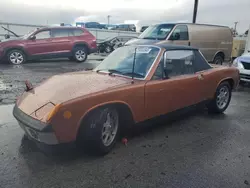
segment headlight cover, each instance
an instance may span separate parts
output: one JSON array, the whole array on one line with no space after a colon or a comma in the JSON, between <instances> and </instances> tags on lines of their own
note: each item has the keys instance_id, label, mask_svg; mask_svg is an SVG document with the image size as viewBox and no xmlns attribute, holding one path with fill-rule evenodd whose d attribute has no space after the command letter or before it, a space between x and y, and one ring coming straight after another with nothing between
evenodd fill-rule
<instances>
[{"instance_id":1,"label":"headlight cover","mask_svg":"<svg viewBox=\"0 0 250 188\"><path fill-rule=\"evenodd\" d=\"M240 69L244 69L244 67L240 61L239 62L239 58L236 58L233 62L232 66L233 65L235 67L239 68Z\"/></svg>"}]
</instances>

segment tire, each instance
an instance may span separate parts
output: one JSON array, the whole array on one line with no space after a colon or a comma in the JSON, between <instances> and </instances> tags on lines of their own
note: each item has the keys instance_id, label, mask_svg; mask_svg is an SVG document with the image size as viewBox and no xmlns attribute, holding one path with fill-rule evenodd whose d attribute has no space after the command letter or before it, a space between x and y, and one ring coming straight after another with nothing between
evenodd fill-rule
<instances>
[{"instance_id":1,"label":"tire","mask_svg":"<svg viewBox=\"0 0 250 188\"><path fill-rule=\"evenodd\" d=\"M80 128L77 141L80 146L83 147L92 153L100 155L104 155L108 153L112 150L115 145L120 131L120 127L119 114L117 110L114 107L110 106L109 107L105 107L97 109L92 112L86 118ZM114 116L114 119L110 118ZM113 119L113 123L112 125L112 121Z\"/></svg>"},{"instance_id":2,"label":"tire","mask_svg":"<svg viewBox=\"0 0 250 188\"><path fill-rule=\"evenodd\" d=\"M213 61L213 65L214 64L222 65L224 61L223 57L220 55L216 55Z\"/></svg>"},{"instance_id":3,"label":"tire","mask_svg":"<svg viewBox=\"0 0 250 188\"><path fill-rule=\"evenodd\" d=\"M213 100L207 105L208 109L209 112L214 113L223 113L227 108L231 100L232 90L232 89L229 83L225 81L220 84L216 90L216 92Z\"/></svg>"},{"instance_id":4,"label":"tire","mask_svg":"<svg viewBox=\"0 0 250 188\"><path fill-rule=\"evenodd\" d=\"M14 65L18 65L22 64L26 62L26 57L23 51L16 49L14 49L10 51L7 54L7 58L8 62Z\"/></svg>"},{"instance_id":5,"label":"tire","mask_svg":"<svg viewBox=\"0 0 250 188\"><path fill-rule=\"evenodd\" d=\"M81 62L85 62L87 60L88 52L87 48L84 46L78 46L80 47L76 47L73 51L73 58L76 60L74 61Z\"/></svg>"}]
</instances>

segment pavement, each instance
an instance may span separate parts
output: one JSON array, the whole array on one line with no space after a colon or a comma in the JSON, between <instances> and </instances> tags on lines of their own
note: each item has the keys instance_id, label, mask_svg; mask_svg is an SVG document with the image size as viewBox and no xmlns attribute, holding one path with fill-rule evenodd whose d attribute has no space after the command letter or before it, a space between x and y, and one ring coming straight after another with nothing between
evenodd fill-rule
<instances>
[{"instance_id":1,"label":"pavement","mask_svg":"<svg viewBox=\"0 0 250 188\"><path fill-rule=\"evenodd\" d=\"M140 187L165 188L170 187L177 188L181 187L188 188L202 188L215 187L238 188L250 187L250 105L250 87L246 85L233 92L232 100L224 115L210 115L204 110L195 110L177 117L175 121L169 120L165 122L153 123L149 126L138 127L128 135L128 145L126 146L119 142L112 152L102 157L95 157L87 155L78 148L64 148L56 149L50 152L28 140L12 115L13 103L9 94L21 92L23 84L17 84L27 78L37 83L44 78L54 74L71 70L76 71L84 69L86 65L66 62L42 62L24 65L16 69L6 65L0 67L2 87L10 87L3 102L9 105L0 105L0 187L7 188L55 188L96 187L133 188ZM93 67L96 62L89 62Z\"/></svg>"},{"instance_id":2,"label":"pavement","mask_svg":"<svg viewBox=\"0 0 250 188\"><path fill-rule=\"evenodd\" d=\"M89 55L87 61L83 63L79 63L66 59L48 60L44 60L33 62L28 62L24 64L20 65L13 65L4 63L0 63L0 104L10 104L16 101L17 96L21 95L24 90L25 86L25 80L29 80L34 86L36 85L45 79L56 74L68 72L80 71L88 69L92 69L96 67L106 56L100 55Z\"/></svg>"}]
</instances>

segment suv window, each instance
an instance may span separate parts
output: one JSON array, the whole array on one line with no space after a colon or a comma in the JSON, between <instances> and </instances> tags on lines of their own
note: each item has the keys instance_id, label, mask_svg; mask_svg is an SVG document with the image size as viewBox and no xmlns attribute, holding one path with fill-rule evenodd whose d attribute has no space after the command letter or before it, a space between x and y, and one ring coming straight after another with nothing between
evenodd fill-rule
<instances>
[{"instance_id":1,"label":"suv window","mask_svg":"<svg viewBox=\"0 0 250 188\"><path fill-rule=\"evenodd\" d=\"M176 27L173 32L171 36L171 38L173 38L177 35L175 34L179 34L180 37L178 37L180 38L175 40L189 40L188 29L189 28L185 25L180 25Z\"/></svg>"},{"instance_id":2,"label":"suv window","mask_svg":"<svg viewBox=\"0 0 250 188\"><path fill-rule=\"evenodd\" d=\"M56 38L59 37L68 37L69 36L69 32L68 29L53 29L52 32L52 36Z\"/></svg>"},{"instance_id":3,"label":"suv window","mask_svg":"<svg viewBox=\"0 0 250 188\"><path fill-rule=\"evenodd\" d=\"M50 30L44 30L46 31L41 31L35 34L37 40L38 39L46 39L51 37L51 35Z\"/></svg>"},{"instance_id":4,"label":"suv window","mask_svg":"<svg viewBox=\"0 0 250 188\"><path fill-rule=\"evenodd\" d=\"M166 51L166 61L164 66L164 58L162 58L157 69L156 70L153 77L153 80L161 79L163 74L164 76L165 77L170 78L178 76L190 74L194 74L195 73L194 64L194 52L191 50L175 50L171 51Z\"/></svg>"},{"instance_id":5,"label":"suv window","mask_svg":"<svg viewBox=\"0 0 250 188\"><path fill-rule=\"evenodd\" d=\"M73 31L73 35L76 36L80 36L83 32L83 30L81 29L74 29Z\"/></svg>"}]
</instances>

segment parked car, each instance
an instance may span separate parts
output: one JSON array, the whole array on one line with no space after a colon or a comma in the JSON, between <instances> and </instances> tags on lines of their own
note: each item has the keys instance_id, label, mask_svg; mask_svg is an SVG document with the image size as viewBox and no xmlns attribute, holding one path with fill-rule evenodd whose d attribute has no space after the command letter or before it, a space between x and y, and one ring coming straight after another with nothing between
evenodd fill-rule
<instances>
[{"instance_id":1,"label":"parked car","mask_svg":"<svg viewBox=\"0 0 250 188\"><path fill-rule=\"evenodd\" d=\"M76 26L81 27L92 29L106 29L105 25L103 24L98 23L100 22L78 22L77 21Z\"/></svg>"},{"instance_id":2,"label":"parked car","mask_svg":"<svg viewBox=\"0 0 250 188\"><path fill-rule=\"evenodd\" d=\"M2 59L6 58L9 63L16 64L22 64L27 60L46 59L67 57L78 62L82 62L86 61L88 54L92 53L97 51L96 38L90 32L83 28L73 27L47 27L45 28L41 28L31 32L23 36L18 38L10 39L3 40L0 44L0 58Z\"/></svg>"},{"instance_id":3,"label":"parked car","mask_svg":"<svg viewBox=\"0 0 250 188\"><path fill-rule=\"evenodd\" d=\"M233 38L232 33L229 27L220 26L212 25L199 24L183 23L174 23L172 24L169 23L165 24L160 24L149 26L148 29L139 36L138 39L134 39L130 41L128 41L126 45L135 44L146 44L163 43L185 45L194 47L199 48L204 55L207 61L210 62L221 65L225 61L231 61L232 44Z\"/></svg>"},{"instance_id":4,"label":"parked car","mask_svg":"<svg viewBox=\"0 0 250 188\"><path fill-rule=\"evenodd\" d=\"M133 38L137 38L136 37L130 36L119 36L115 37L112 37L108 38L103 41L97 42L98 49L100 53L107 52L105 53L110 53L116 49L117 48L122 46L129 40Z\"/></svg>"},{"instance_id":5,"label":"parked car","mask_svg":"<svg viewBox=\"0 0 250 188\"><path fill-rule=\"evenodd\" d=\"M136 26L133 24L118 24L120 25L116 25L116 27L112 28L112 30L116 30L127 31L131 31L136 32Z\"/></svg>"},{"instance_id":6,"label":"parked car","mask_svg":"<svg viewBox=\"0 0 250 188\"><path fill-rule=\"evenodd\" d=\"M237 68L238 68L238 69L240 73L240 82L243 84L247 82L248 83L250 83L250 52L245 52L247 53L241 54L243 55L239 57L234 60L232 65Z\"/></svg>"},{"instance_id":7,"label":"parked car","mask_svg":"<svg viewBox=\"0 0 250 188\"><path fill-rule=\"evenodd\" d=\"M206 104L210 112L217 113L221 113L226 110L230 102L232 89L237 87L239 80L239 71L234 67L227 67L223 66L211 67L204 58L198 49L186 46L160 44L156 45L145 45L125 46L117 49L101 62L94 70L70 73L53 76L34 88L30 82L26 82L26 91L18 98L13 110L13 114L29 138L34 141L50 145L75 142L81 146L89 147L102 154L109 152L115 144L118 138L119 132L125 129L129 126L141 122L182 109L199 104Z\"/></svg>"},{"instance_id":8,"label":"parked car","mask_svg":"<svg viewBox=\"0 0 250 188\"><path fill-rule=\"evenodd\" d=\"M149 26L142 26L140 30L140 32L144 32Z\"/></svg>"}]
</instances>

